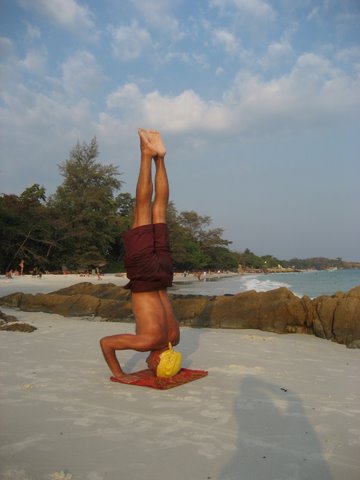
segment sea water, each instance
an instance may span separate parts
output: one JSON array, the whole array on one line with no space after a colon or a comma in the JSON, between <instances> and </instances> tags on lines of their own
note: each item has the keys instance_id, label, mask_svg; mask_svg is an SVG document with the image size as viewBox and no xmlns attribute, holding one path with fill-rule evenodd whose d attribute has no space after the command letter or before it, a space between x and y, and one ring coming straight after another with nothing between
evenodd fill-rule
<instances>
[{"instance_id":1,"label":"sea water","mask_svg":"<svg viewBox=\"0 0 360 480\"><path fill-rule=\"evenodd\" d=\"M286 273L258 274L252 274L240 275L214 279L210 276L199 281L196 279L192 282L176 283L172 289L172 293L185 294L210 295L217 295L234 294L251 290L262 292L272 290L281 287L286 287L299 297L306 295L312 298L322 295L331 295L339 291L346 292L355 287L360 285L360 269L355 270L336 270L310 271Z\"/></svg>"}]
</instances>

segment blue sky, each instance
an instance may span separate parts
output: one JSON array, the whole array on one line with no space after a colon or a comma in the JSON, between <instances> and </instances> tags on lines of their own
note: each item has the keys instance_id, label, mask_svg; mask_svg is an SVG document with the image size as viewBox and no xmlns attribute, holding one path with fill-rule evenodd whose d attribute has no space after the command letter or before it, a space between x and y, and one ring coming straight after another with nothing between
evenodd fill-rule
<instances>
[{"instance_id":1,"label":"blue sky","mask_svg":"<svg viewBox=\"0 0 360 480\"><path fill-rule=\"evenodd\" d=\"M62 181L58 168L77 141L88 142L96 135L100 149L100 162L118 164L125 184L123 190L134 194L139 158L137 127L154 128L161 130L168 151L167 162L171 185L171 197L179 211L194 210L213 219L212 227L222 227L234 250L249 248L259 255L272 254L282 259L322 256L360 261L360 158L360 2L355 0L132 0L0 0L0 192L18 194L34 183L42 184L50 196Z\"/></svg>"}]
</instances>

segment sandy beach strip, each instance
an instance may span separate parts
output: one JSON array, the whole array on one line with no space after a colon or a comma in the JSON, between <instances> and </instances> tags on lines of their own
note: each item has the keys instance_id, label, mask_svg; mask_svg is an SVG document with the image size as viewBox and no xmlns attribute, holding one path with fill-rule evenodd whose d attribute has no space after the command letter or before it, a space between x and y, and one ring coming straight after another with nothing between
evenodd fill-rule
<instances>
[{"instance_id":1,"label":"sandy beach strip","mask_svg":"<svg viewBox=\"0 0 360 480\"><path fill-rule=\"evenodd\" d=\"M37 293L49 293L74 284L85 282L90 282L95 284L110 283L119 286L127 285L128 281L126 274L106 274L102 275L100 281L96 275L90 275L68 274L64 275L58 274L45 274L40 278L29 275L19 276L14 276L10 279L6 278L4 275L0 276L0 296L2 296L17 292L36 294ZM177 272L174 276L174 284L181 284L185 283L189 284L193 282L198 283L198 279L193 273L186 276ZM213 273L207 276L207 280L212 280L229 277L237 276L237 274L231 273Z\"/></svg>"},{"instance_id":2,"label":"sandy beach strip","mask_svg":"<svg viewBox=\"0 0 360 480\"><path fill-rule=\"evenodd\" d=\"M30 313L1 308L5 312L37 327L34 333L0 332L0 480L102 480L170 478L174 480L304 480L358 480L360 476L360 352L316 337L303 335L280 335L253 330L218 330L182 328L181 350L184 358L183 367L208 370L208 377L168 391L162 391L111 383L97 341L104 335L133 331L133 324L109 323L42 313ZM13 279L19 292L53 291L75 283L72 277ZM118 357L127 372L144 368L145 353L121 352ZM6 281L0 281L0 297L12 292Z\"/></svg>"}]
</instances>

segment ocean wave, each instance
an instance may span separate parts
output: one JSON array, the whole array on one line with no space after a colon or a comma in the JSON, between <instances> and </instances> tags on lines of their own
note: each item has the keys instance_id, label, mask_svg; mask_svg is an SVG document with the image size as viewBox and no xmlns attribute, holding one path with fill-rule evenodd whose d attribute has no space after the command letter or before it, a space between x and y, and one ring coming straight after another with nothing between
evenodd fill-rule
<instances>
[{"instance_id":1,"label":"ocean wave","mask_svg":"<svg viewBox=\"0 0 360 480\"><path fill-rule=\"evenodd\" d=\"M291 288L290 284L272 279L265 279L257 277L253 277L246 279L243 283L244 290L247 291L254 290L258 292L264 292L268 291L282 287Z\"/></svg>"},{"instance_id":2,"label":"ocean wave","mask_svg":"<svg viewBox=\"0 0 360 480\"><path fill-rule=\"evenodd\" d=\"M338 291L347 291L356 286L360 285L360 270L338 270L336 271L319 271L288 273L250 274L220 278L213 281L195 281L190 283L178 284L173 288L173 293L186 294L211 295L218 295L235 294L247 291L253 290L257 292L265 292L282 287L287 288L300 298L305 295L313 298L323 295L330 295Z\"/></svg>"}]
</instances>

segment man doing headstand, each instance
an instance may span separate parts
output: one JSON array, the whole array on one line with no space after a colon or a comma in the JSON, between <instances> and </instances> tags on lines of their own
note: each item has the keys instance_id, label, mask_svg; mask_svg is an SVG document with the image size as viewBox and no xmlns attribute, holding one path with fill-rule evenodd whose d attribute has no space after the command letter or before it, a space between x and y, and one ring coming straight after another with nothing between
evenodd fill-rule
<instances>
[{"instance_id":1,"label":"man doing headstand","mask_svg":"<svg viewBox=\"0 0 360 480\"><path fill-rule=\"evenodd\" d=\"M147 361L150 369L155 370L160 361L161 354L166 351L169 344L178 345L180 338L179 326L167 294L166 288L172 285L173 273L166 219L166 214L169 197L169 185L164 160L166 151L158 131L139 129L141 157L139 174L137 183L133 227L124 236L125 255L124 262L130 282L125 287L131 289L132 303L132 309L136 323L136 329L135 334L121 334L105 337L100 340L101 348L107 363L114 377L118 379L126 380L127 376L123 371L116 357L116 351L130 349L142 352L151 351ZM153 190L152 169L153 159L155 164L155 195L152 203Z\"/></svg>"}]
</instances>

